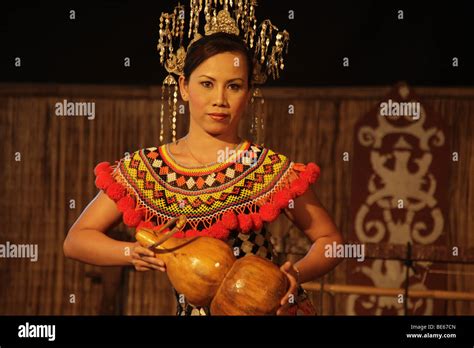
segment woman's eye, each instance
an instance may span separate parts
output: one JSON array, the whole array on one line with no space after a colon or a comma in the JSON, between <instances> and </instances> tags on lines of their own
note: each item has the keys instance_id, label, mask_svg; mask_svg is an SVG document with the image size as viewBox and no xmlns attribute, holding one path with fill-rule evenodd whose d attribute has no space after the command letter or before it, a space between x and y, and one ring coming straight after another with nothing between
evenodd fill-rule
<instances>
[{"instance_id":1,"label":"woman's eye","mask_svg":"<svg viewBox=\"0 0 474 348\"><path fill-rule=\"evenodd\" d=\"M228 86L233 90L238 90L242 87L238 84L232 84Z\"/></svg>"},{"instance_id":2,"label":"woman's eye","mask_svg":"<svg viewBox=\"0 0 474 348\"><path fill-rule=\"evenodd\" d=\"M212 83L209 81L205 81L201 82L201 85L204 87L208 88L212 86Z\"/></svg>"}]
</instances>

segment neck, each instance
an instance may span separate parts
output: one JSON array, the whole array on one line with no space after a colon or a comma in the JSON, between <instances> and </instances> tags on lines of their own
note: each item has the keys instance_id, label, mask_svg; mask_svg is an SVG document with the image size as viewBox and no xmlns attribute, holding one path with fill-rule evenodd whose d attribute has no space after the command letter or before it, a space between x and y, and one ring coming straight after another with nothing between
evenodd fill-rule
<instances>
[{"instance_id":1,"label":"neck","mask_svg":"<svg viewBox=\"0 0 474 348\"><path fill-rule=\"evenodd\" d=\"M235 131L227 134L212 135L199 128L200 129L192 128L192 125L189 131L185 137L184 137L193 154L198 157L199 160L209 160L209 162L216 161L219 150L223 150L227 147L233 149L242 142L242 140ZM210 158L208 154L212 154Z\"/></svg>"}]
</instances>

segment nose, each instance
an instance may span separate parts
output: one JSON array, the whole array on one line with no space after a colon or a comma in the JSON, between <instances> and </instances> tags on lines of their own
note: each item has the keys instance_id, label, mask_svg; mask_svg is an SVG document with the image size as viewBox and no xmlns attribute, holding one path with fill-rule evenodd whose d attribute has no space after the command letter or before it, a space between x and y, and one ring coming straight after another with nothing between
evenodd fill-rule
<instances>
[{"instance_id":1,"label":"nose","mask_svg":"<svg viewBox=\"0 0 474 348\"><path fill-rule=\"evenodd\" d=\"M217 88L215 88L215 93L213 106L226 107L228 106L227 96L227 92L225 88L225 86L217 86Z\"/></svg>"}]
</instances>

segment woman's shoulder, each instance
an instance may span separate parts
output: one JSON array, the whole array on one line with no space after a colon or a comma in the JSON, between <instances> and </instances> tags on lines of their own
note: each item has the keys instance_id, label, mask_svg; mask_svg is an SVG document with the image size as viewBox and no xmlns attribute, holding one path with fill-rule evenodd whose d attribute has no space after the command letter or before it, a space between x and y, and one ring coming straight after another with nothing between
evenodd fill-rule
<instances>
[{"instance_id":1,"label":"woman's shoulder","mask_svg":"<svg viewBox=\"0 0 474 348\"><path fill-rule=\"evenodd\" d=\"M313 166L311 165L315 165L317 166L315 162L310 160L304 161L306 160L299 160L287 155L286 151L280 151L273 147L269 147L265 145L261 145L253 143L252 142L252 147L258 148L260 150L259 151L267 153L267 156L270 156L274 158L279 158L286 161L299 168L305 167L308 165Z\"/></svg>"},{"instance_id":2,"label":"woman's shoulder","mask_svg":"<svg viewBox=\"0 0 474 348\"><path fill-rule=\"evenodd\" d=\"M162 149L164 145L157 145L155 146L145 147L136 149L129 152L125 152L123 157L122 157L116 162L126 162L147 161L152 163L161 159L162 155Z\"/></svg>"},{"instance_id":3,"label":"woman's shoulder","mask_svg":"<svg viewBox=\"0 0 474 348\"><path fill-rule=\"evenodd\" d=\"M287 158L289 158L283 153L285 152L281 152L272 147L268 146L264 144L260 144L252 142L250 142L250 148L255 150L255 149L259 150L257 151L266 152L270 154L273 154Z\"/></svg>"},{"instance_id":4,"label":"woman's shoulder","mask_svg":"<svg viewBox=\"0 0 474 348\"><path fill-rule=\"evenodd\" d=\"M313 161L307 161L295 160L286 155L283 151L279 151L265 145L253 144L251 146L258 149L261 153L265 154L264 159L260 162L267 163L266 170L276 173L277 171L284 172L289 172L292 178L302 178L309 183L314 183L320 177L320 167Z\"/></svg>"},{"instance_id":5,"label":"woman's shoulder","mask_svg":"<svg viewBox=\"0 0 474 348\"><path fill-rule=\"evenodd\" d=\"M265 144L259 144L254 142L250 142L248 149L251 153L253 153L255 158L259 159L259 163L269 166L267 165L271 164L272 166L277 165L290 165L294 163L289 156L286 155L284 151L280 151L273 147L269 146Z\"/></svg>"}]
</instances>

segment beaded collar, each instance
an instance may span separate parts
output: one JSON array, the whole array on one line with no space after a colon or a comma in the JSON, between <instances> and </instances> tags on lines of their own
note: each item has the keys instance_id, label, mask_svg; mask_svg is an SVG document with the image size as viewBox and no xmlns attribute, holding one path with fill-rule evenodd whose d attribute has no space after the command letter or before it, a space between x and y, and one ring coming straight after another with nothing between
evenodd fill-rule
<instances>
[{"instance_id":1,"label":"beaded collar","mask_svg":"<svg viewBox=\"0 0 474 348\"><path fill-rule=\"evenodd\" d=\"M176 233L174 237L208 236L226 240L233 229L247 234L252 230L259 230L265 222L274 221L285 207L293 200L306 192L310 184L314 183L319 176L319 167L313 162L306 164L293 162L283 155L245 140L235 153L231 153L226 160L209 166L193 168L185 167L176 163L170 155L165 145L138 150L129 156L118 161L113 165L107 162L99 163L95 169L97 187L102 190L117 203L117 207L123 214L124 223L129 227L158 229L172 218L182 214L186 215L188 221L183 231Z\"/></svg>"}]
</instances>

